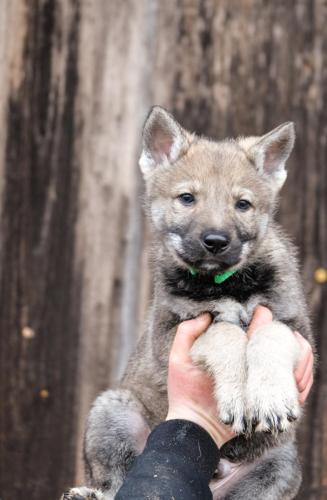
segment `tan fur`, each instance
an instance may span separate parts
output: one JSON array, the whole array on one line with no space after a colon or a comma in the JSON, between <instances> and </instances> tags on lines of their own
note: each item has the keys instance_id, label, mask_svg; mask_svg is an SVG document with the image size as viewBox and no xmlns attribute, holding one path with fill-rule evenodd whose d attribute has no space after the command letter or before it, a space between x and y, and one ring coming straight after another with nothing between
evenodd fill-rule
<instances>
[{"instance_id":1,"label":"tan fur","mask_svg":"<svg viewBox=\"0 0 327 500\"><path fill-rule=\"evenodd\" d=\"M145 123L140 164L146 184L146 209L153 227L154 296L146 330L130 360L119 390L105 392L96 401L89 415L85 444L85 453L90 486L102 489L105 496L94 493L94 499L112 499L123 479L132 457L140 452L140 436L164 419L167 413L167 374L168 356L178 322L206 311L211 312L215 320L202 337L197 340L192 349L193 359L204 366L214 378L216 396L221 419L231 424L240 436L222 448L221 453L225 460L239 463L234 479L226 482L223 476L213 485L214 499L223 498L238 500L294 498L299 488L301 477L294 440L295 421L300 415L293 370L298 356L298 347L292 332L295 328L312 341L311 330L294 248L273 218L279 191L286 178L285 164L294 144L294 124L287 123L260 137L241 138L215 142L186 132L163 108L154 107ZM265 304L272 310L275 321L254 334L248 342L245 332L257 304ZM227 270L237 270L236 274L221 285L215 286L214 276ZM140 412L138 432L134 431L129 418L136 410ZM190 203L183 200L182 193L192 194ZM76 490L64 498L74 500ZM190 273L196 269L197 276L193 279ZM241 199L246 201L246 207L239 205Z\"/></svg>"}]
</instances>

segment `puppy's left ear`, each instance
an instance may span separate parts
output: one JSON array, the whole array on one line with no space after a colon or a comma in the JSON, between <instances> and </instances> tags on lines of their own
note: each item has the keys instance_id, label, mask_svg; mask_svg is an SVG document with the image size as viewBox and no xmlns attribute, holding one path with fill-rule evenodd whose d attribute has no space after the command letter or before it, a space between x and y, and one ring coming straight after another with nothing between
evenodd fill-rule
<instances>
[{"instance_id":1,"label":"puppy's left ear","mask_svg":"<svg viewBox=\"0 0 327 500\"><path fill-rule=\"evenodd\" d=\"M287 176L285 165L293 149L295 140L295 130L293 122L286 122L260 138L249 150L249 155L254 161L257 168L260 173L268 177L270 181L274 184L275 189L278 190L283 186Z\"/></svg>"}]
</instances>

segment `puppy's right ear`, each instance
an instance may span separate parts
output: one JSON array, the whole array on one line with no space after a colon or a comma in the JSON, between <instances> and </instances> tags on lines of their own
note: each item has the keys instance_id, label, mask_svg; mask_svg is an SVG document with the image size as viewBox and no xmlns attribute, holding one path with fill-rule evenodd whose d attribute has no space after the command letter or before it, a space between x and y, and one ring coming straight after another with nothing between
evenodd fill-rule
<instances>
[{"instance_id":1,"label":"puppy's right ear","mask_svg":"<svg viewBox=\"0 0 327 500\"><path fill-rule=\"evenodd\" d=\"M175 120L168 112L159 106L154 106L151 110L146 120L143 131L143 147L139 162L142 173L146 175L157 166L162 165L169 165L173 163L186 152L190 145L190 136Z\"/></svg>"}]
</instances>

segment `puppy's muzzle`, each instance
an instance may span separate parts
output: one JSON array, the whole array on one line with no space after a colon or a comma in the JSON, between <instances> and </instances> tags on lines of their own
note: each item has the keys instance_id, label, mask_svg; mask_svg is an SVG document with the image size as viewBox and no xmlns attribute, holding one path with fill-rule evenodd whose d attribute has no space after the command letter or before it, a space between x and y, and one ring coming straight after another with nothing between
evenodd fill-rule
<instances>
[{"instance_id":1,"label":"puppy's muzzle","mask_svg":"<svg viewBox=\"0 0 327 500\"><path fill-rule=\"evenodd\" d=\"M231 242L231 238L226 232L220 231L207 231L202 234L201 238L201 242L203 246L209 253L214 254L220 254L226 251L229 247Z\"/></svg>"}]
</instances>

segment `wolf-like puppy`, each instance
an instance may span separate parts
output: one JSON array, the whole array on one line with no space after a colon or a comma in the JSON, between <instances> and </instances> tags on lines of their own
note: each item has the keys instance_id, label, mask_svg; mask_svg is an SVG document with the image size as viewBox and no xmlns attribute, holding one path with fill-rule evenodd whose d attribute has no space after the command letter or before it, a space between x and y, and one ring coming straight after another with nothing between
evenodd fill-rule
<instances>
[{"instance_id":1,"label":"wolf-like puppy","mask_svg":"<svg viewBox=\"0 0 327 500\"><path fill-rule=\"evenodd\" d=\"M154 297L147 328L130 360L119 390L104 392L95 402L88 419L85 441L86 471L90 486L98 489L74 488L64 495L66 499L111 499L119 488L130 465L143 448L147 435L167 415L167 398L166 385L168 356L178 323L209 310L215 321L193 346L192 357L213 376L221 420L232 426L238 436L221 449L223 467L219 467L212 488L214 498L251 500L256 499L273 500L294 498L300 486L301 474L294 442L294 426L300 415L297 390L293 374L298 355L298 344L291 330L297 330L312 342L306 303L300 280L294 248L274 220L277 196L286 178L285 164L293 148L295 136L293 123L285 123L262 137L252 137L216 142L191 134L182 128L167 111L157 106L151 110L144 127L140 166L146 182L146 207L153 227ZM248 341L245 332L257 304L266 305L273 311L274 322L257 330ZM228 481L221 481L225 471L234 469Z\"/></svg>"}]
</instances>

